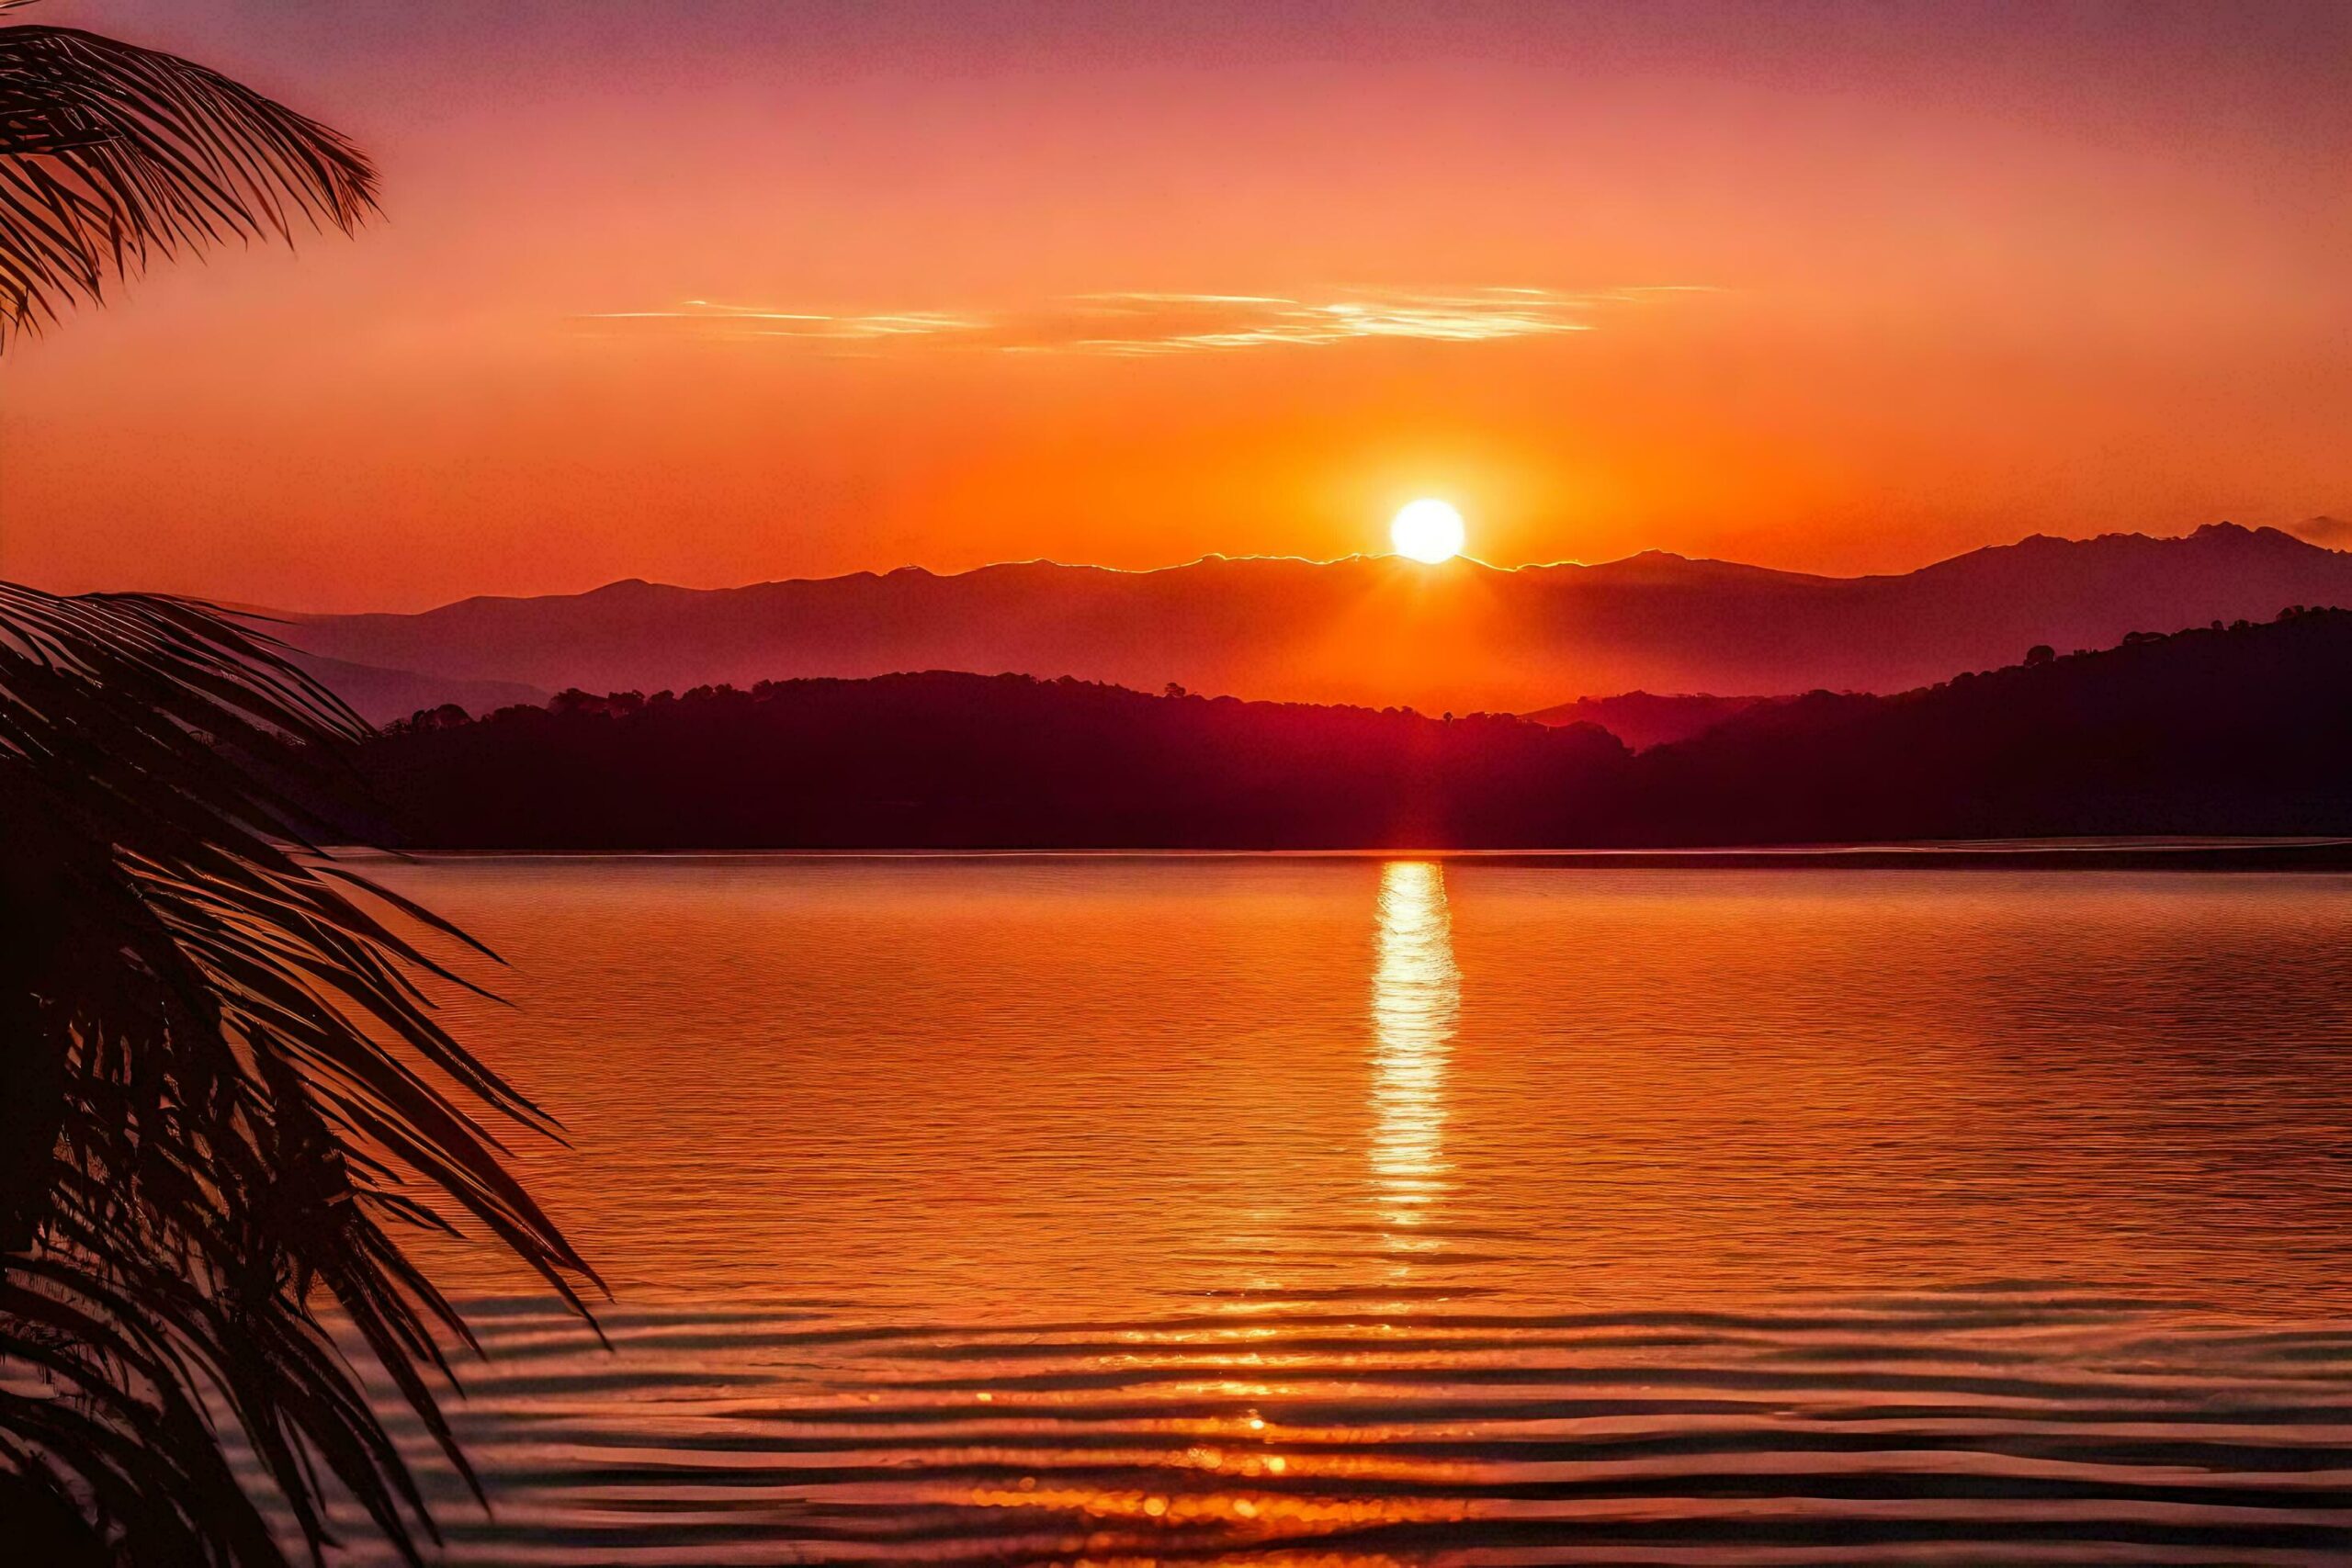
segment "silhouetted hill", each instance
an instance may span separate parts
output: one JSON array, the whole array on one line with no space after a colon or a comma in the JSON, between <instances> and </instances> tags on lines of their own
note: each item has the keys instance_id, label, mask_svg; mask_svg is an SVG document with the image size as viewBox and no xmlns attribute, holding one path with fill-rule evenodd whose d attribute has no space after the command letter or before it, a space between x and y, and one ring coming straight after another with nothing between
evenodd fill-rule
<instances>
[{"instance_id":1,"label":"silhouetted hill","mask_svg":"<svg viewBox=\"0 0 2352 1568\"><path fill-rule=\"evenodd\" d=\"M1550 725L1589 723L1603 728L1637 750L1693 737L1757 705L1788 699L1748 696L1717 696L1710 694L1660 694L1634 692L1606 697L1586 697L1524 715L1531 721Z\"/></svg>"},{"instance_id":2,"label":"silhouetted hill","mask_svg":"<svg viewBox=\"0 0 2352 1568\"><path fill-rule=\"evenodd\" d=\"M512 681L545 689L647 690L816 675L854 677L923 669L1064 675L1156 690L1166 681L1249 697L1516 712L1622 691L1903 691L1961 669L1998 665L2040 642L2064 649L2110 645L2126 633L2272 615L2290 604L2352 604L2352 558L2278 533L2215 524L2184 538L2027 539L1901 575L1836 579L1647 553L1613 563L1498 570L1461 559L1434 569L1388 556L1330 561L1215 558L1149 573L1024 562L942 577L919 569L706 592L631 581L570 597L473 599L421 615L311 617L287 630L299 646L334 658L432 675Z\"/></svg>"},{"instance_id":3,"label":"silhouetted hill","mask_svg":"<svg viewBox=\"0 0 2352 1568\"><path fill-rule=\"evenodd\" d=\"M1696 738L1634 754L1604 730L1489 715L1444 721L1407 712L1158 695L1086 682L935 673L600 698L568 692L548 707L422 716L364 748L361 767L393 815L361 829L418 848L619 849L801 847L1541 847L1741 844L2098 834L2352 833L2352 613L2314 610L2265 625L2137 637L2110 651L2052 657L1889 697L1823 693L1749 708Z\"/></svg>"},{"instance_id":4,"label":"silhouetted hill","mask_svg":"<svg viewBox=\"0 0 2352 1568\"><path fill-rule=\"evenodd\" d=\"M2321 610L2290 614L2273 624L2134 636L2119 648L1969 675L1894 697L1819 694L1749 710L1690 740L1645 755L1639 821L1660 842L1791 842L1863 840L2177 834L2334 834L2352 829L2352 614Z\"/></svg>"},{"instance_id":5,"label":"silhouetted hill","mask_svg":"<svg viewBox=\"0 0 2352 1568\"><path fill-rule=\"evenodd\" d=\"M1164 695L1064 680L933 672L848 681L812 679L645 697L562 694L549 708L513 708L472 723L456 711L424 716L368 744L361 755L368 781L395 811L390 838L419 847L566 850L767 847L1334 847L1477 841L1572 830L1585 782L1612 779L1628 755L1616 739L1592 727L1546 728L1503 715L1443 721L1408 713Z\"/></svg>"}]
</instances>

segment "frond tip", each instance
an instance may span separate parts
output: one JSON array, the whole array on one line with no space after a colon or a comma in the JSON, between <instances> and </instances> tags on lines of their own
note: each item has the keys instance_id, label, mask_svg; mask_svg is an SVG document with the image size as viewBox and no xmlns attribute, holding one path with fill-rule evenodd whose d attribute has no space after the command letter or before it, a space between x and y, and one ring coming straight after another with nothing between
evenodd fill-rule
<instances>
[{"instance_id":1,"label":"frond tip","mask_svg":"<svg viewBox=\"0 0 2352 1568\"><path fill-rule=\"evenodd\" d=\"M342 135L217 73L184 59L70 28L0 26L0 348L78 300L97 300L109 278L134 276L151 261L235 239L291 239L297 220L347 231L376 207L374 168Z\"/></svg>"},{"instance_id":2,"label":"frond tip","mask_svg":"<svg viewBox=\"0 0 2352 1568\"><path fill-rule=\"evenodd\" d=\"M462 1479L473 1479L438 1402L451 1348L474 1344L466 1322L402 1242L410 1234L471 1229L536 1272L575 1309L597 1278L501 1159L492 1122L555 1134L554 1121L445 1030L428 987L468 983L432 954L462 932L298 845L320 824L312 807L345 781L344 748L365 726L264 633L191 602L130 593L64 598L0 581L0 1539L6 1562L92 1562L22 1542L29 1518L119 1548L107 1561L283 1568L288 1553L220 1447L232 1427L314 1564L324 1560L332 1502L348 1498L403 1562L416 1563L435 1526L423 1490L355 1367L372 1365Z\"/></svg>"}]
</instances>

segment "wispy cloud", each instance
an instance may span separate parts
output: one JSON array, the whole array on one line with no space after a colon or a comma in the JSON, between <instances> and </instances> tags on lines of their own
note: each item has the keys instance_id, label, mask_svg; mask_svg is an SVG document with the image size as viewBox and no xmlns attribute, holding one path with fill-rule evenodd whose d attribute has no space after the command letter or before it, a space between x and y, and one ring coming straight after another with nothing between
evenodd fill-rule
<instances>
[{"instance_id":1,"label":"wispy cloud","mask_svg":"<svg viewBox=\"0 0 2352 1568\"><path fill-rule=\"evenodd\" d=\"M974 333L987 328L982 318L935 312L860 315L834 315L694 300L683 301L673 309L591 313L572 318L581 322L643 323L695 331L709 336L768 337L827 342L853 342Z\"/></svg>"},{"instance_id":2,"label":"wispy cloud","mask_svg":"<svg viewBox=\"0 0 2352 1568\"><path fill-rule=\"evenodd\" d=\"M1164 356L1265 349L1326 347L1378 339L1473 344L1586 332L1602 313L1677 294L1713 291L1686 284L1575 292L1521 287L1486 287L1438 291L1395 289L1340 290L1324 298L1159 292L1117 292L1069 297L1029 310L995 313L919 311L882 314L832 314L693 299L670 309L597 312L572 318L582 331L648 331L728 341L773 340L826 352L853 353L922 346L1012 354Z\"/></svg>"}]
</instances>

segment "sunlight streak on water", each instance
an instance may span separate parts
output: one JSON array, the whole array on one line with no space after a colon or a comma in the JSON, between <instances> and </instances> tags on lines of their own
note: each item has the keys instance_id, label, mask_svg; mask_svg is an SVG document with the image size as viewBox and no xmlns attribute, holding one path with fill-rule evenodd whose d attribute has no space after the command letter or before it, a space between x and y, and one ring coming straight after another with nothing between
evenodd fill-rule
<instances>
[{"instance_id":1,"label":"sunlight streak on water","mask_svg":"<svg viewBox=\"0 0 2352 1568\"><path fill-rule=\"evenodd\" d=\"M1431 862L1391 862L1383 866L1376 905L1376 960L1370 996L1374 1037L1373 1132L1370 1163L1391 1246L1408 1249L1427 1244L1397 1233L1419 1225L1446 1191L1444 1147L1446 1070L1459 1014L1460 975L1455 964L1443 867Z\"/></svg>"},{"instance_id":2,"label":"sunlight streak on water","mask_svg":"<svg viewBox=\"0 0 2352 1568\"><path fill-rule=\"evenodd\" d=\"M427 1466L450 1540L435 1568L1144 1562L1238 1565L1663 1563L1741 1567L2352 1562L2352 878L2142 874L1567 871L1451 861L699 859L426 862L382 874L509 954L512 1010L451 995L451 1026L565 1118L574 1148L520 1142L514 1160L618 1290L601 1343L473 1247L427 1245L487 1348L453 1413L496 1505L486 1516L446 1468ZM393 1568L387 1554L354 1550L335 1568Z\"/></svg>"}]
</instances>

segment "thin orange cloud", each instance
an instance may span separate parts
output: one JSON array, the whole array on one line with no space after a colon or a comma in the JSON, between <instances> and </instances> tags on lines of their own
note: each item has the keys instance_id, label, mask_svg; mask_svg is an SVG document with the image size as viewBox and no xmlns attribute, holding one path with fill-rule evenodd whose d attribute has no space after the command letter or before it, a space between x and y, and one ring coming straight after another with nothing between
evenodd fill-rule
<instances>
[{"instance_id":1,"label":"thin orange cloud","mask_svg":"<svg viewBox=\"0 0 2352 1568\"><path fill-rule=\"evenodd\" d=\"M650 330L721 341L770 340L820 349L871 351L881 344L945 346L1018 354L1078 354L1147 356L1291 346L1330 346L1373 339L1470 344L1588 332L1600 312L1677 293L1711 291L1702 286L1673 285L1577 292L1515 287L1484 287L1445 290L1367 289L1335 293L1328 298L1156 292L1112 292L1067 298L1034 310L1004 313L913 311L881 314L834 314L690 299L670 309L584 313L571 319L585 330Z\"/></svg>"}]
</instances>

